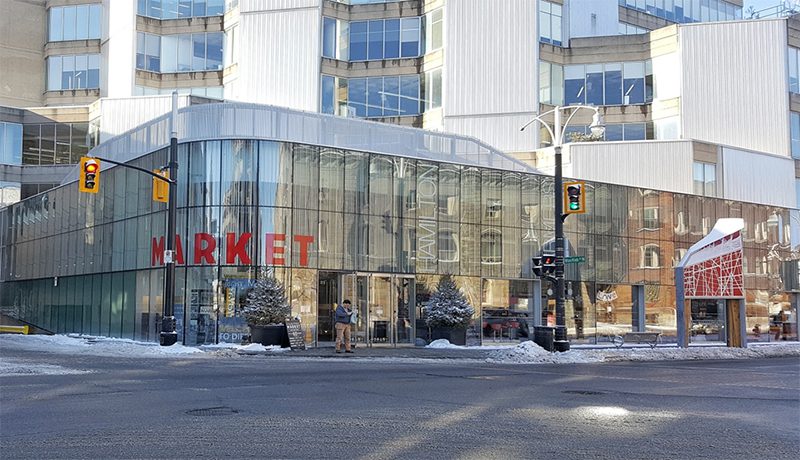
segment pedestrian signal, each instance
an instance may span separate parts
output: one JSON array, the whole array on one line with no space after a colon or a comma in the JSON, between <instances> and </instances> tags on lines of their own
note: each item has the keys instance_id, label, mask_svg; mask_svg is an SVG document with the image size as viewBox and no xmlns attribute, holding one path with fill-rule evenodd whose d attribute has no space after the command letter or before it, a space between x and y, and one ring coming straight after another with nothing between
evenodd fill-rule
<instances>
[{"instance_id":1,"label":"pedestrian signal","mask_svg":"<svg viewBox=\"0 0 800 460\"><path fill-rule=\"evenodd\" d=\"M80 192L93 193L97 193L100 185L100 162L96 159L88 157L81 157L79 165L80 170L79 189Z\"/></svg>"}]
</instances>

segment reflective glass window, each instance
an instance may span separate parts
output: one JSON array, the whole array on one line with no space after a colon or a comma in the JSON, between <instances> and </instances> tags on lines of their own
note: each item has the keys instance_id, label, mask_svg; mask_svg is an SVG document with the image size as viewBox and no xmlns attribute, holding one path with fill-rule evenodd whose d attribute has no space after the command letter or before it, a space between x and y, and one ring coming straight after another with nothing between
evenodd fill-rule
<instances>
[{"instance_id":1,"label":"reflective glass window","mask_svg":"<svg viewBox=\"0 0 800 460\"><path fill-rule=\"evenodd\" d=\"M401 57L416 57L420 55L420 18L403 18L401 21Z\"/></svg>"},{"instance_id":2,"label":"reflective glass window","mask_svg":"<svg viewBox=\"0 0 800 460\"><path fill-rule=\"evenodd\" d=\"M599 106L604 104L604 97L603 82L604 78L603 73L603 66L599 64L586 65L586 104Z\"/></svg>"},{"instance_id":3,"label":"reflective glass window","mask_svg":"<svg viewBox=\"0 0 800 460\"><path fill-rule=\"evenodd\" d=\"M349 31L350 37L350 44L349 48L350 58L351 61L361 61L367 59L368 27L368 21L359 21L357 22L351 22Z\"/></svg>"},{"instance_id":4,"label":"reflective glass window","mask_svg":"<svg viewBox=\"0 0 800 460\"><path fill-rule=\"evenodd\" d=\"M619 64L606 64L604 76L605 94L604 105L618 105L622 104L622 66Z\"/></svg>"},{"instance_id":5,"label":"reflective glass window","mask_svg":"<svg viewBox=\"0 0 800 460\"><path fill-rule=\"evenodd\" d=\"M790 112L790 116L791 148L792 157L796 159L800 159L800 113L796 112Z\"/></svg>"},{"instance_id":6,"label":"reflective glass window","mask_svg":"<svg viewBox=\"0 0 800 460\"><path fill-rule=\"evenodd\" d=\"M336 24L336 19L325 17L323 19L323 48L322 53L323 57L332 58L332 59L336 58L337 41Z\"/></svg>"},{"instance_id":7,"label":"reflective glass window","mask_svg":"<svg viewBox=\"0 0 800 460\"><path fill-rule=\"evenodd\" d=\"M564 95L566 104L583 104L585 99L585 80L584 65L571 65L564 67Z\"/></svg>"},{"instance_id":8,"label":"reflective glass window","mask_svg":"<svg viewBox=\"0 0 800 460\"><path fill-rule=\"evenodd\" d=\"M800 59L797 58L800 53L800 50L796 48L790 47L788 49L788 60L789 82L789 91L793 93L800 93L800 82L799 78L800 72L798 69L798 65L800 65Z\"/></svg>"},{"instance_id":9,"label":"reflective glass window","mask_svg":"<svg viewBox=\"0 0 800 460\"><path fill-rule=\"evenodd\" d=\"M400 19L389 19L385 21L385 27L384 56L385 59L394 59L400 57Z\"/></svg>"},{"instance_id":10,"label":"reflective glass window","mask_svg":"<svg viewBox=\"0 0 800 460\"><path fill-rule=\"evenodd\" d=\"M644 62L625 62L623 65L623 89L624 93L623 102L625 105L634 104L642 104L645 102L644 67Z\"/></svg>"}]
</instances>

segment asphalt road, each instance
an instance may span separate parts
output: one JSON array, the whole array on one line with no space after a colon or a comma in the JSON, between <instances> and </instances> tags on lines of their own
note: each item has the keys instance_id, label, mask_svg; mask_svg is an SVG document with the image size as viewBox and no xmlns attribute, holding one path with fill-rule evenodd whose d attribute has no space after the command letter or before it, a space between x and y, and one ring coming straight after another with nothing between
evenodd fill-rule
<instances>
[{"instance_id":1,"label":"asphalt road","mask_svg":"<svg viewBox=\"0 0 800 460\"><path fill-rule=\"evenodd\" d=\"M797 459L800 451L800 361L796 358L732 361L617 363L569 365L492 365L481 362L391 362L359 359L292 359L257 356L224 358L124 359L107 357L55 355L0 349L0 359L20 363L38 362L93 372L79 375L33 375L0 377L0 458L407 458L668 459Z\"/></svg>"}]
</instances>

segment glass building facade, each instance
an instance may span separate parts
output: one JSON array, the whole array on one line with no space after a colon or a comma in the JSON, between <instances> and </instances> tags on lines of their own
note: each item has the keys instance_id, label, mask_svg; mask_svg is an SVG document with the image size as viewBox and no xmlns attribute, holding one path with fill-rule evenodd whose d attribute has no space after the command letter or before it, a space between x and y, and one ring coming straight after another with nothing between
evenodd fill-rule
<instances>
[{"instance_id":1,"label":"glass building facade","mask_svg":"<svg viewBox=\"0 0 800 460\"><path fill-rule=\"evenodd\" d=\"M451 274L477 312L468 333L469 344L490 344L528 339L531 325L553 323L555 302L549 282L532 276L530 259L553 246L553 178L534 174L271 140L229 139L182 143L179 148L176 314L180 340L189 345L240 340L249 330L239 315L245 294L262 267L285 283L294 316L301 318L308 344L330 342L334 304L350 298L361 313L353 334L360 340L374 344L410 344L426 335L424 305L442 274ZM789 209L600 183L586 183L588 213L569 217L565 224L569 256L582 256L583 262L567 265L567 327L575 343L601 343L616 333L632 330L638 323L663 333L667 342L676 338L674 266L690 246L707 234L719 217L743 217L747 330L750 341L797 340L796 262L789 251ZM74 183L56 188L0 210L1 306L6 312L59 334L72 332L157 341L162 307L165 204L151 201L151 177L118 167L102 171L98 195L79 193ZM693 340L724 341L724 311L715 300L693 301ZM166 163L166 150L159 150L131 162L150 170Z\"/></svg>"}]
</instances>

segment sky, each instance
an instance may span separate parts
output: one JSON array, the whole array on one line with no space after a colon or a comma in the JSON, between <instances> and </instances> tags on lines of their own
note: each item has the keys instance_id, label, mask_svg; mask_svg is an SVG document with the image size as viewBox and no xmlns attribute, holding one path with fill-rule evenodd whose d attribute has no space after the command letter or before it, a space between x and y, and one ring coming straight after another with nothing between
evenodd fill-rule
<instances>
[{"instance_id":1,"label":"sky","mask_svg":"<svg viewBox=\"0 0 800 460\"><path fill-rule=\"evenodd\" d=\"M752 5L756 11L763 10L763 9L773 7L779 4L782 0L744 0L744 6L743 11L747 11L748 7Z\"/></svg>"}]
</instances>

